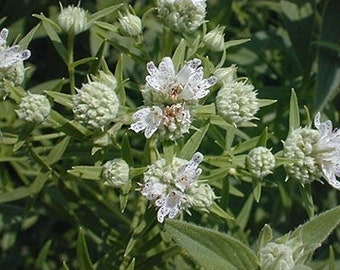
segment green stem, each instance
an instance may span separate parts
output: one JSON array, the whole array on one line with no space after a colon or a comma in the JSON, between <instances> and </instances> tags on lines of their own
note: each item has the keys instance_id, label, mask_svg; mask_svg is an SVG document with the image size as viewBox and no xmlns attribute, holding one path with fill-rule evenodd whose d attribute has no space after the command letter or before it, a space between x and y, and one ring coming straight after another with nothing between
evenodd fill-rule
<instances>
[{"instance_id":1,"label":"green stem","mask_svg":"<svg viewBox=\"0 0 340 270\"><path fill-rule=\"evenodd\" d=\"M74 33L73 29L71 29L68 34L68 40L67 44L68 52L68 69L70 85L70 91L72 95L75 94L75 77L73 64L74 60Z\"/></svg>"}]
</instances>

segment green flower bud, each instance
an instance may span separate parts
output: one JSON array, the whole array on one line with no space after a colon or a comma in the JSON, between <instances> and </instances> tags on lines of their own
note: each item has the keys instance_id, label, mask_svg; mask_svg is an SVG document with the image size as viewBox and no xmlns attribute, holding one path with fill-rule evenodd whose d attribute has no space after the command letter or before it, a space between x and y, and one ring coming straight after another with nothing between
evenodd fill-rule
<instances>
[{"instance_id":1,"label":"green flower bud","mask_svg":"<svg viewBox=\"0 0 340 270\"><path fill-rule=\"evenodd\" d=\"M67 33L74 27L74 34L78 34L88 29L88 26L87 11L78 6L76 6L76 7L72 5L65 8L60 4L61 11L60 12L57 19L59 25L62 29L63 31Z\"/></svg>"},{"instance_id":2,"label":"green flower bud","mask_svg":"<svg viewBox=\"0 0 340 270\"><path fill-rule=\"evenodd\" d=\"M321 165L318 161L316 151L316 146L319 140L319 131L309 128L299 128L292 131L288 136L284 144L284 157L288 158L297 159L297 161L284 165L286 171L289 177L291 177L295 179L303 185L319 179L323 175Z\"/></svg>"},{"instance_id":3,"label":"green flower bud","mask_svg":"<svg viewBox=\"0 0 340 270\"><path fill-rule=\"evenodd\" d=\"M218 92L216 99L216 104L218 112L223 118L232 123L236 125L244 124L254 119L256 119L255 115L259 109L260 105L257 98L257 93L254 89L253 85L246 82L246 80L240 81L235 80L231 82L223 84L222 88Z\"/></svg>"},{"instance_id":4,"label":"green flower bud","mask_svg":"<svg viewBox=\"0 0 340 270\"><path fill-rule=\"evenodd\" d=\"M206 184L202 184L196 188L193 189L192 194L192 203L194 208L200 210L207 211L207 210L213 203L216 198L217 198L214 192L210 186L211 185Z\"/></svg>"},{"instance_id":5,"label":"green flower bud","mask_svg":"<svg viewBox=\"0 0 340 270\"><path fill-rule=\"evenodd\" d=\"M251 173L253 175L257 178L262 178L272 173L272 170L275 166L275 158L273 154L272 154L270 150L264 147L259 147L252 149L248 154L248 155L246 159L246 164L248 169Z\"/></svg>"},{"instance_id":6,"label":"green flower bud","mask_svg":"<svg viewBox=\"0 0 340 270\"><path fill-rule=\"evenodd\" d=\"M231 65L230 67L224 68L219 68L215 70L214 74L218 79L221 82L227 84L225 83L229 83L233 81L237 78L237 74L236 73L237 69L236 65Z\"/></svg>"},{"instance_id":7,"label":"green flower bud","mask_svg":"<svg viewBox=\"0 0 340 270\"><path fill-rule=\"evenodd\" d=\"M114 159L106 162L103 166L103 170L102 175L105 181L104 184L107 185L117 188L119 188L129 183L129 165L122 159Z\"/></svg>"},{"instance_id":8,"label":"green flower bud","mask_svg":"<svg viewBox=\"0 0 340 270\"><path fill-rule=\"evenodd\" d=\"M5 82L9 83L13 86L18 86L22 84L24 80L25 72L23 61L19 61L6 68L0 68L0 98L4 98L8 95L8 91L5 86Z\"/></svg>"},{"instance_id":9,"label":"green flower bud","mask_svg":"<svg viewBox=\"0 0 340 270\"><path fill-rule=\"evenodd\" d=\"M208 48L213 51L223 51L224 49L224 34L223 34L225 27L218 27L213 30L209 32L203 37L203 41Z\"/></svg>"},{"instance_id":10,"label":"green flower bud","mask_svg":"<svg viewBox=\"0 0 340 270\"><path fill-rule=\"evenodd\" d=\"M293 253L291 249L285 245L283 244L278 244L273 242L269 242L265 247L260 250L260 268L264 270L291 270L294 266L295 265L293 257Z\"/></svg>"},{"instance_id":11,"label":"green flower bud","mask_svg":"<svg viewBox=\"0 0 340 270\"><path fill-rule=\"evenodd\" d=\"M123 32L127 35L130 36L136 36L142 33L142 23L141 19L137 16L129 13L126 14L128 15L122 16L123 15L119 14L119 22Z\"/></svg>"},{"instance_id":12,"label":"green flower bud","mask_svg":"<svg viewBox=\"0 0 340 270\"><path fill-rule=\"evenodd\" d=\"M164 21L166 25L178 32L185 33L189 33L194 31L204 22L206 13L206 5L205 0L159 0L157 2L158 12L160 16Z\"/></svg>"},{"instance_id":13,"label":"green flower bud","mask_svg":"<svg viewBox=\"0 0 340 270\"><path fill-rule=\"evenodd\" d=\"M37 94L33 94L29 92L28 93L27 97L23 97L16 112L19 118L28 122L36 123L40 123L44 121L45 118L49 115L51 108L50 104L47 98L43 95Z\"/></svg>"},{"instance_id":14,"label":"green flower bud","mask_svg":"<svg viewBox=\"0 0 340 270\"><path fill-rule=\"evenodd\" d=\"M83 85L81 89L77 89L77 94L73 96L73 110L76 120L92 128L104 130L111 122L115 120L119 109L119 101L115 91L116 85L116 79L112 76L105 75L105 73L100 73L99 77L93 76L94 81L89 80L89 82Z\"/></svg>"}]
</instances>

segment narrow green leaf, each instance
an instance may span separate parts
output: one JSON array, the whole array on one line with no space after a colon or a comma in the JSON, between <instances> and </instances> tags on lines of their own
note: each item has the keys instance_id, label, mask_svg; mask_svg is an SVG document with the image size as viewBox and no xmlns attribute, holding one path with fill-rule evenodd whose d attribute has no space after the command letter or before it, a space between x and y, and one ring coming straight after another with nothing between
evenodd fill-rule
<instances>
[{"instance_id":1,"label":"narrow green leaf","mask_svg":"<svg viewBox=\"0 0 340 270\"><path fill-rule=\"evenodd\" d=\"M119 5L114 5L103 9L93 14L91 14L88 21L89 25L93 24L96 21L118 10L124 4L117 4Z\"/></svg>"},{"instance_id":2,"label":"narrow green leaf","mask_svg":"<svg viewBox=\"0 0 340 270\"><path fill-rule=\"evenodd\" d=\"M79 265L79 269L84 270L93 270L96 268L94 268L92 263L88 252L84 234L83 230L80 226L79 230L77 244L77 257Z\"/></svg>"},{"instance_id":3,"label":"narrow green leaf","mask_svg":"<svg viewBox=\"0 0 340 270\"><path fill-rule=\"evenodd\" d=\"M268 128L266 127L262 132L260 135L259 140L258 138L258 142L256 146L258 147L261 146L266 147L267 142L268 138Z\"/></svg>"},{"instance_id":4,"label":"narrow green leaf","mask_svg":"<svg viewBox=\"0 0 340 270\"><path fill-rule=\"evenodd\" d=\"M249 39L240 39L238 40L234 40L228 41L224 43L224 49L227 49L231 47L243 44L251 40Z\"/></svg>"},{"instance_id":5,"label":"narrow green leaf","mask_svg":"<svg viewBox=\"0 0 340 270\"><path fill-rule=\"evenodd\" d=\"M68 170L67 173L83 179L92 180L101 180L101 178L102 166L96 166L98 167L90 166L73 166L72 169Z\"/></svg>"},{"instance_id":6,"label":"narrow green leaf","mask_svg":"<svg viewBox=\"0 0 340 270\"><path fill-rule=\"evenodd\" d=\"M56 31L56 29L60 30L60 27L57 25L50 19L41 14L42 15L33 15L41 20L46 32L53 44L56 50L60 56L63 60L66 65L68 61L67 52L67 51Z\"/></svg>"},{"instance_id":7,"label":"narrow green leaf","mask_svg":"<svg viewBox=\"0 0 340 270\"><path fill-rule=\"evenodd\" d=\"M253 197L254 196L250 195L245 203L235 221L236 221L237 225L244 231L248 222L250 214L252 209L253 203Z\"/></svg>"},{"instance_id":8,"label":"narrow green leaf","mask_svg":"<svg viewBox=\"0 0 340 270\"><path fill-rule=\"evenodd\" d=\"M31 192L29 188L27 187L19 187L15 189L14 190L1 193L0 194L0 204L2 203L6 203L22 199L31 195Z\"/></svg>"},{"instance_id":9,"label":"narrow green leaf","mask_svg":"<svg viewBox=\"0 0 340 270\"><path fill-rule=\"evenodd\" d=\"M220 206L215 203L214 203L209 207L209 211L212 213L213 213L221 218L227 220L231 220L235 218L230 214L223 210Z\"/></svg>"},{"instance_id":10,"label":"narrow green leaf","mask_svg":"<svg viewBox=\"0 0 340 270\"><path fill-rule=\"evenodd\" d=\"M129 138L127 134L124 134L121 145L121 155L122 159L123 159L131 166L133 166L134 163L132 153L131 146L129 140Z\"/></svg>"},{"instance_id":11,"label":"narrow green leaf","mask_svg":"<svg viewBox=\"0 0 340 270\"><path fill-rule=\"evenodd\" d=\"M300 121L299 108L297 96L294 90L292 88L290 101L289 122L289 130L291 131L300 127Z\"/></svg>"},{"instance_id":12,"label":"narrow green leaf","mask_svg":"<svg viewBox=\"0 0 340 270\"><path fill-rule=\"evenodd\" d=\"M308 184L303 187L300 184L299 187L300 192L302 199L302 201L303 205L307 212L309 217L313 217L315 209L313 201L312 193L310 184Z\"/></svg>"},{"instance_id":13,"label":"narrow green leaf","mask_svg":"<svg viewBox=\"0 0 340 270\"><path fill-rule=\"evenodd\" d=\"M260 201L262 188L262 183L261 179L257 179L253 178L252 182L253 190L253 194L254 198L257 203Z\"/></svg>"},{"instance_id":14,"label":"narrow green leaf","mask_svg":"<svg viewBox=\"0 0 340 270\"><path fill-rule=\"evenodd\" d=\"M167 219L165 225L165 230L185 252L187 254L204 269L217 269L240 270L253 270L258 269L257 257L251 249L236 239L216 231L176 220Z\"/></svg>"},{"instance_id":15,"label":"narrow green leaf","mask_svg":"<svg viewBox=\"0 0 340 270\"><path fill-rule=\"evenodd\" d=\"M21 49L25 49L29 47L29 44L33 38L37 30L40 28L41 24L37 24L33 29L22 38L18 44L19 45Z\"/></svg>"},{"instance_id":16,"label":"narrow green leaf","mask_svg":"<svg viewBox=\"0 0 340 270\"><path fill-rule=\"evenodd\" d=\"M66 270L70 270L67 265L65 261L63 261L63 269Z\"/></svg>"},{"instance_id":17,"label":"narrow green leaf","mask_svg":"<svg viewBox=\"0 0 340 270\"><path fill-rule=\"evenodd\" d=\"M190 160L192 156L197 150L207 131L209 127L209 123L208 123L204 125L198 130L189 138L187 142L183 147L181 151L178 156L181 158Z\"/></svg>"},{"instance_id":18,"label":"narrow green leaf","mask_svg":"<svg viewBox=\"0 0 340 270\"><path fill-rule=\"evenodd\" d=\"M68 94L51 91L45 91L45 92L48 96L52 97L54 101L68 108L72 109L73 107L72 99L72 95Z\"/></svg>"},{"instance_id":19,"label":"narrow green leaf","mask_svg":"<svg viewBox=\"0 0 340 270\"><path fill-rule=\"evenodd\" d=\"M52 243L52 240L48 240L44 245L40 252L39 253L35 263L35 269L45 269L44 266L46 263L47 256Z\"/></svg>"},{"instance_id":20,"label":"narrow green leaf","mask_svg":"<svg viewBox=\"0 0 340 270\"><path fill-rule=\"evenodd\" d=\"M47 164L52 165L60 160L69 144L70 140L70 136L69 138L68 136L64 138L52 148L46 159Z\"/></svg>"},{"instance_id":21,"label":"narrow green leaf","mask_svg":"<svg viewBox=\"0 0 340 270\"><path fill-rule=\"evenodd\" d=\"M41 188L42 189L46 182L49 178L51 174L51 172L50 171L43 173L44 172L39 172L34 181L29 188L32 194L36 194L40 192Z\"/></svg>"},{"instance_id":22,"label":"narrow green leaf","mask_svg":"<svg viewBox=\"0 0 340 270\"><path fill-rule=\"evenodd\" d=\"M46 90L50 90L53 92L60 92L60 91L64 84L68 82L69 81L64 78L60 79L57 79L44 82L38 84L34 86L27 90L28 91L32 93L42 94L45 93Z\"/></svg>"},{"instance_id":23,"label":"narrow green leaf","mask_svg":"<svg viewBox=\"0 0 340 270\"><path fill-rule=\"evenodd\" d=\"M120 104L125 104L126 102L126 95L124 85L124 56L125 55L121 54L116 65L115 74L115 76L117 80L117 85L116 92L120 102Z\"/></svg>"},{"instance_id":24,"label":"narrow green leaf","mask_svg":"<svg viewBox=\"0 0 340 270\"><path fill-rule=\"evenodd\" d=\"M314 101L318 111L321 111L324 106L334 98L339 91L340 77L339 52L336 50L331 50L322 46L319 46L317 64L318 71L316 75L316 92ZM320 41L324 44L339 44L340 28L339 19L340 1L336 0L328 0L322 19Z\"/></svg>"},{"instance_id":25,"label":"narrow green leaf","mask_svg":"<svg viewBox=\"0 0 340 270\"><path fill-rule=\"evenodd\" d=\"M334 251L332 247L333 246L330 246L329 251L328 267L328 270L336 270L335 265L335 258Z\"/></svg>"},{"instance_id":26,"label":"narrow green leaf","mask_svg":"<svg viewBox=\"0 0 340 270\"><path fill-rule=\"evenodd\" d=\"M135 268L135 258L133 258L130 263L126 269L127 270L134 270Z\"/></svg>"},{"instance_id":27,"label":"narrow green leaf","mask_svg":"<svg viewBox=\"0 0 340 270\"><path fill-rule=\"evenodd\" d=\"M185 61L185 57L186 47L187 43L185 39L181 39L181 40L174 53L172 59L174 65L175 71L178 71L180 66L183 65L184 59Z\"/></svg>"},{"instance_id":28,"label":"narrow green leaf","mask_svg":"<svg viewBox=\"0 0 340 270\"><path fill-rule=\"evenodd\" d=\"M95 57L87 57L83 58L72 63L71 62L70 68L75 69L77 66L88 63L89 62L97 60L97 58Z\"/></svg>"},{"instance_id":29,"label":"narrow green leaf","mask_svg":"<svg viewBox=\"0 0 340 270\"><path fill-rule=\"evenodd\" d=\"M271 241L273 237L273 233L271 228L270 225L266 224L265 224L261 230L259 237L258 244L258 250L259 250L264 247Z\"/></svg>"}]
</instances>

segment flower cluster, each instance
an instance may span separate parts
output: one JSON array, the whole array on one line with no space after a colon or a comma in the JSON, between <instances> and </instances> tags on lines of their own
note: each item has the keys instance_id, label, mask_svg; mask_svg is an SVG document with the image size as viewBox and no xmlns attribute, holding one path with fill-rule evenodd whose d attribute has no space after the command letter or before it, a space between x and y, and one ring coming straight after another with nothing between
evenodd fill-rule
<instances>
[{"instance_id":1,"label":"flower cluster","mask_svg":"<svg viewBox=\"0 0 340 270\"><path fill-rule=\"evenodd\" d=\"M210 186L206 184L200 184L197 180L202 171L198 166L203 161L203 156L200 152L195 153L190 161L178 158L174 158L171 164L167 164L166 159L160 159L148 167L148 169L144 174L144 182L141 186L140 191L145 198L153 202L158 209L157 216L158 221L162 223L165 217L173 218L182 210L188 211L188 208L193 207L200 210L206 210L213 202L216 197Z\"/></svg>"},{"instance_id":2,"label":"flower cluster","mask_svg":"<svg viewBox=\"0 0 340 270\"><path fill-rule=\"evenodd\" d=\"M87 11L82 8L78 6L74 6L70 5L65 8L60 4L60 8L61 10L59 15L58 16L57 20L59 25L62 29L64 32L69 33L73 27L74 34L78 34L86 30L88 27Z\"/></svg>"},{"instance_id":3,"label":"flower cluster","mask_svg":"<svg viewBox=\"0 0 340 270\"><path fill-rule=\"evenodd\" d=\"M127 184L129 180L129 166L126 162L125 160L118 158L116 159L110 160L106 162L103 166L103 168L102 175L105 180L104 184L110 186L117 188L119 188Z\"/></svg>"},{"instance_id":4,"label":"flower cluster","mask_svg":"<svg viewBox=\"0 0 340 270\"><path fill-rule=\"evenodd\" d=\"M262 178L272 173L272 171L275 166L275 158L273 154L272 154L270 150L264 147L260 146L253 149L248 153L246 160L247 167L249 171L250 171L252 175L258 178Z\"/></svg>"},{"instance_id":5,"label":"flower cluster","mask_svg":"<svg viewBox=\"0 0 340 270\"><path fill-rule=\"evenodd\" d=\"M189 33L194 31L204 22L206 13L206 0L158 0L157 2L158 12L160 16L169 27L181 33Z\"/></svg>"},{"instance_id":6,"label":"flower cluster","mask_svg":"<svg viewBox=\"0 0 340 270\"><path fill-rule=\"evenodd\" d=\"M184 64L180 71L176 74L173 62L170 57L165 57L160 63L158 69L152 61L147 64L147 69L149 74L146 78L146 85L143 87L142 92L144 98L144 102L148 107L143 108L136 112L133 117L136 122L131 125L131 129L137 132L144 130L145 137L149 138L158 130L163 137L174 140L180 137L190 129L192 111L198 100L206 96L209 92L208 88L214 85L218 79L214 76L204 79L203 68L199 59L193 59Z\"/></svg>"},{"instance_id":7,"label":"flower cluster","mask_svg":"<svg viewBox=\"0 0 340 270\"><path fill-rule=\"evenodd\" d=\"M256 118L255 115L260 107L259 101L257 98L257 92L252 84L248 83L247 79L241 80L235 79L225 83L222 79L222 86L217 95L216 100L216 104L218 112L224 119L236 125L240 125L245 124Z\"/></svg>"},{"instance_id":8,"label":"flower cluster","mask_svg":"<svg viewBox=\"0 0 340 270\"><path fill-rule=\"evenodd\" d=\"M28 59L31 55L30 51L26 49L21 51L19 45L7 46L7 39L9 31L5 28L3 28L0 33L0 98L4 98L8 95L5 85L5 81L9 82L14 86L20 85L23 81L25 72L23 61Z\"/></svg>"},{"instance_id":9,"label":"flower cluster","mask_svg":"<svg viewBox=\"0 0 340 270\"><path fill-rule=\"evenodd\" d=\"M336 128L333 132L332 123L329 119L321 124L320 119L320 112L314 117L314 124L317 130L307 127L295 129L289 134L284 144L284 156L288 158L297 159L296 161L285 165L285 168L288 176L293 178L300 182L302 185L310 183L315 180L318 180L322 177L332 186L337 189L340 189L340 183L337 179L340 175L340 130Z\"/></svg>"},{"instance_id":10,"label":"flower cluster","mask_svg":"<svg viewBox=\"0 0 340 270\"><path fill-rule=\"evenodd\" d=\"M44 121L45 118L49 115L51 108L50 104L48 100L44 95L38 94L33 94L29 92L28 92L27 96L23 97L16 112L19 118L24 120L28 122L36 123L40 123Z\"/></svg>"},{"instance_id":11,"label":"flower cluster","mask_svg":"<svg viewBox=\"0 0 340 270\"><path fill-rule=\"evenodd\" d=\"M106 126L116 119L119 108L119 101L115 91L117 84L116 78L113 75L100 71L98 76L91 76L92 80L90 78L88 83L82 85L81 89L77 89L77 94L73 96L73 111L77 120L82 123L92 128L104 130Z\"/></svg>"},{"instance_id":12,"label":"flower cluster","mask_svg":"<svg viewBox=\"0 0 340 270\"><path fill-rule=\"evenodd\" d=\"M123 16L122 14L119 14L119 22L123 33L129 36L136 36L142 33L142 21L139 17L128 12L127 13L127 14Z\"/></svg>"}]
</instances>

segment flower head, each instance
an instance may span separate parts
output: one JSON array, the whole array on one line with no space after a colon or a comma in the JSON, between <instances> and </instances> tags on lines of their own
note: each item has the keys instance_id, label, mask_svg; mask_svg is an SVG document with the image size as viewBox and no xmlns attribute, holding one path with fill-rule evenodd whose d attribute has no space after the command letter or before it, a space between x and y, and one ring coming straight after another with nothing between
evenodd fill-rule
<instances>
[{"instance_id":1,"label":"flower head","mask_svg":"<svg viewBox=\"0 0 340 270\"><path fill-rule=\"evenodd\" d=\"M25 69L23 63L23 61L28 59L32 53L27 49L21 51L18 45L7 47L7 39L9 31L5 28L3 28L0 33L0 98L4 98L7 96L8 92L5 86L5 81L8 82L14 86L20 85L24 79Z\"/></svg>"},{"instance_id":2,"label":"flower head","mask_svg":"<svg viewBox=\"0 0 340 270\"><path fill-rule=\"evenodd\" d=\"M119 22L122 29L125 34L129 36L136 36L142 33L142 23L141 19L137 16L130 13L128 13L124 16L120 14L119 18Z\"/></svg>"},{"instance_id":3,"label":"flower head","mask_svg":"<svg viewBox=\"0 0 340 270\"><path fill-rule=\"evenodd\" d=\"M88 26L87 11L82 8L78 6L74 6L72 5L68 6L65 8L60 4L61 11L60 12L57 19L58 23L63 30L64 32L69 33L73 27L74 34L78 34L88 29Z\"/></svg>"},{"instance_id":4,"label":"flower head","mask_svg":"<svg viewBox=\"0 0 340 270\"><path fill-rule=\"evenodd\" d=\"M272 170L275 166L275 158L274 156L269 149L266 148L261 146L262 147L257 147L251 150L248 154L246 160L247 167L251 174L258 178L262 178L267 175L273 172L272 171Z\"/></svg>"},{"instance_id":5,"label":"flower head","mask_svg":"<svg viewBox=\"0 0 340 270\"><path fill-rule=\"evenodd\" d=\"M225 27L218 27L209 32L203 37L203 41L208 48L213 51L223 51L224 47L224 34L223 34Z\"/></svg>"},{"instance_id":6,"label":"flower head","mask_svg":"<svg viewBox=\"0 0 340 270\"><path fill-rule=\"evenodd\" d=\"M158 0L157 2L158 12L161 18L162 18L166 25L178 32L183 33L190 33L194 31L203 23L205 19L206 9L206 0Z\"/></svg>"},{"instance_id":7,"label":"flower head","mask_svg":"<svg viewBox=\"0 0 340 270\"><path fill-rule=\"evenodd\" d=\"M119 109L119 101L115 91L117 83L114 76L100 71L99 76L92 76L92 80L89 79L88 83L82 85L81 89L77 89L77 94L73 96L73 111L77 120L90 127L97 129L105 129L111 122L115 120Z\"/></svg>"},{"instance_id":8,"label":"flower head","mask_svg":"<svg viewBox=\"0 0 340 270\"><path fill-rule=\"evenodd\" d=\"M178 73L176 74L173 62L170 57L164 57L160 63L158 69L152 61L147 64L147 69L149 74L146 78L146 85L142 91L146 102L149 103L165 103L172 104L184 101L189 102L197 102L197 100L206 96L209 92L208 88L214 85L218 81L214 75L206 79L203 78L203 68L201 65L201 60L196 58L185 63Z\"/></svg>"},{"instance_id":9,"label":"flower head","mask_svg":"<svg viewBox=\"0 0 340 270\"><path fill-rule=\"evenodd\" d=\"M28 92L27 96L23 97L16 112L19 118L24 120L28 122L36 123L40 123L44 121L45 118L49 115L51 108L50 104L47 98L43 95L37 94L33 94L29 92Z\"/></svg>"},{"instance_id":10,"label":"flower head","mask_svg":"<svg viewBox=\"0 0 340 270\"><path fill-rule=\"evenodd\" d=\"M188 211L188 208L193 207L200 210L208 208L216 197L211 189L201 185L197 180L202 171L198 166L203 161L203 156L200 152L195 153L190 161L178 158L174 158L171 164L168 164L164 159L160 159L148 167L148 169L144 174L144 183L139 185L141 186L140 191L145 198L153 202L158 209L157 214L157 218L160 223L164 222L165 217L173 218L183 210Z\"/></svg>"},{"instance_id":11,"label":"flower head","mask_svg":"<svg viewBox=\"0 0 340 270\"><path fill-rule=\"evenodd\" d=\"M290 158L297 159L297 161L285 165L285 168L288 175L303 184L307 184L322 177L332 186L337 189L340 189L340 181L336 178L340 176L340 130L332 128L332 122L328 120L322 123L320 121L320 112L315 116L314 123L316 130L309 127L294 129L288 136L284 144L284 156Z\"/></svg>"},{"instance_id":12,"label":"flower head","mask_svg":"<svg viewBox=\"0 0 340 270\"><path fill-rule=\"evenodd\" d=\"M127 163L122 159L114 159L106 162L103 166L103 170L102 175L105 180L104 184L118 188L123 186L127 184L129 180L129 167Z\"/></svg>"},{"instance_id":13,"label":"flower head","mask_svg":"<svg viewBox=\"0 0 340 270\"><path fill-rule=\"evenodd\" d=\"M219 114L228 121L237 125L245 124L256 118L255 115L260 107L259 102L257 98L257 93L254 89L254 86L246 81L235 80L228 83L224 83L217 95L216 100L217 109Z\"/></svg>"}]
</instances>

